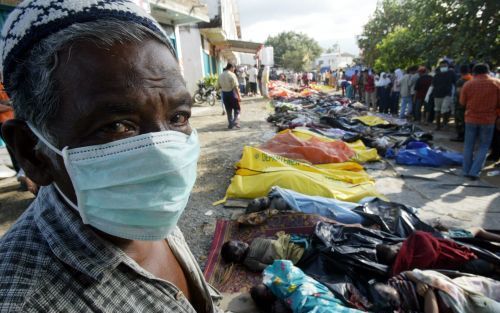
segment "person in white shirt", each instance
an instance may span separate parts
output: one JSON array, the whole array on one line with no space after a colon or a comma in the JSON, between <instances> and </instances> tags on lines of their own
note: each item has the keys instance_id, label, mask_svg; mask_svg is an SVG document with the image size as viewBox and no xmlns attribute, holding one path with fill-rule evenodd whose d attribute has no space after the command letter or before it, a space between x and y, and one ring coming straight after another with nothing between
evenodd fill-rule
<instances>
[{"instance_id":1,"label":"person in white shirt","mask_svg":"<svg viewBox=\"0 0 500 313\"><path fill-rule=\"evenodd\" d=\"M248 80L249 82L250 92L252 95L256 95L257 93L257 78L258 72L257 65L255 65L255 66L249 69L248 72Z\"/></svg>"}]
</instances>

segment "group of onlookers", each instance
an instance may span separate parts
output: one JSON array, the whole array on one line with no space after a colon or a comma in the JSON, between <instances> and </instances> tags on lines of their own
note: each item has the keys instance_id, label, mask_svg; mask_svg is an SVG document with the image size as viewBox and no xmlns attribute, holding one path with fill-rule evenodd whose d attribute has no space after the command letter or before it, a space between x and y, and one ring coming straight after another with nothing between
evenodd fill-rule
<instances>
[{"instance_id":1,"label":"group of onlookers","mask_svg":"<svg viewBox=\"0 0 500 313\"><path fill-rule=\"evenodd\" d=\"M393 74L383 72L379 74L372 70L356 71L345 84L354 91L347 96L365 103L371 110L394 115L420 123L427 124L435 122L437 131L447 126L453 116L457 137L450 140L464 142L464 175L476 180L484 164L488 151L491 145L491 152L488 158L493 161L499 161L500 154L500 69L496 73L490 72L488 64L463 65L459 67L458 74L453 64L443 59L432 73L424 66L411 66L404 71L400 69L395 70ZM473 156L474 147L476 143L480 144L477 154Z\"/></svg>"},{"instance_id":2,"label":"group of onlookers","mask_svg":"<svg viewBox=\"0 0 500 313\"><path fill-rule=\"evenodd\" d=\"M252 67L241 67L236 70L236 75L238 79L239 87L241 95L251 96L260 94L261 95L267 97L268 92L267 85L270 79L270 70L268 66L262 65L259 66L255 65Z\"/></svg>"}]
</instances>

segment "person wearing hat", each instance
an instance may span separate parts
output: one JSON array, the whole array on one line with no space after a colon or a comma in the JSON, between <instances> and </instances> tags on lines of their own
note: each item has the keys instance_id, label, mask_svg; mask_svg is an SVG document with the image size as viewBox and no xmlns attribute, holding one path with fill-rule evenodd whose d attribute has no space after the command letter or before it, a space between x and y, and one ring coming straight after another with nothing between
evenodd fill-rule
<instances>
[{"instance_id":1,"label":"person wearing hat","mask_svg":"<svg viewBox=\"0 0 500 313\"><path fill-rule=\"evenodd\" d=\"M130 0L33 0L21 2L10 14L3 28L0 46L5 86L14 106L15 118L4 123L2 130L5 139L26 174L41 187L37 198L0 240L0 312L218 312L215 302L219 297L218 292L208 285L177 224L187 203L195 181L200 148L197 133L190 125L191 97L184 84L173 47L159 24Z\"/></svg>"}]
</instances>

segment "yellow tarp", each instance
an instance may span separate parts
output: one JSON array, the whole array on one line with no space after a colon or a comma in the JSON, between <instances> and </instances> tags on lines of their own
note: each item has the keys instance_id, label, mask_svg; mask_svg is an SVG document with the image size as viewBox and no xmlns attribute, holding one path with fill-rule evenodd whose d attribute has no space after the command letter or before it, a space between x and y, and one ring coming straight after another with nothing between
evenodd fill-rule
<instances>
[{"instance_id":1,"label":"yellow tarp","mask_svg":"<svg viewBox=\"0 0 500 313\"><path fill-rule=\"evenodd\" d=\"M308 195L314 195L339 199L339 200L356 202L367 196L381 196L375 189L373 180L362 168L359 164L353 162L313 165L270 154L253 147L244 147L242 159L237 163L237 170L227 190L225 199L214 204L219 204L230 198L254 198L266 196L272 186L277 186L293 190Z\"/></svg>"},{"instance_id":2,"label":"yellow tarp","mask_svg":"<svg viewBox=\"0 0 500 313\"><path fill-rule=\"evenodd\" d=\"M376 149L372 148L367 148L360 139L352 143L346 143L349 147L355 151L356 155L351 160L355 162L364 163L372 161L376 161L380 160L380 156L378 154ZM310 131L306 129L296 128L291 131L297 137L306 140L310 139L311 137L315 137L321 141L330 142L335 141L335 140ZM281 132L285 132L289 130L285 130Z\"/></svg>"},{"instance_id":3,"label":"yellow tarp","mask_svg":"<svg viewBox=\"0 0 500 313\"><path fill-rule=\"evenodd\" d=\"M362 166L353 162L323 164L319 166L300 161L295 160L266 152L254 147L246 146L243 150L243 155L239 162L236 164L237 170L236 174L246 173L242 175L254 175L263 172L273 172L287 170L303 171L321 174L332 179L356 184L357 183L370 182L374 180L364 171Z\"/></svg>"},{"instance_id":4,"label":"yellow tarp","mask_svg":"<svg viewBox=\"0 0 500 313\"><path fill-rule=\"evenodd\" d=\"M352 120L358 120L362 122L364 124L368 126L387 125L391 124L387 121L381 118L376 116L371 116L367 115L365 116L361 116L352 118Z\"/></svg>"}]
</instances>

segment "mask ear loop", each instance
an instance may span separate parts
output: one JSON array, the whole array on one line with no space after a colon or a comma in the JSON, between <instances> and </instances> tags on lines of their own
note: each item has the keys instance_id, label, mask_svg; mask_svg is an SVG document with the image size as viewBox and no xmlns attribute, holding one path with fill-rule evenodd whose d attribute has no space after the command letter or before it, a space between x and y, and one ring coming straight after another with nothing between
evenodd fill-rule
<instances>
[{"instance_id":1,"label":"mask ear loop","mask_svg":"<svg viewBox=\"0 0 500 313\"><path fill-rule=\"evenodd\" d=\"M63 156L62 151L57 148L51 143L42 136L41 134L31 123L27 122L27 125L30 129L40 141L41 141L47 146L54 152L61 156Z\"/></svg>"},{"instance_id":2,"label":"mask ear loop","mask_svg":"<svg viewBox=\"0 0 500 313\"><path fill-rule=\"evenodd\" d=\"M71 180L70 169L68 159L68 149L66 146L62 151L57 148L51 143L42 136L38 129L34 127L31 123L27 122L27 124L30 129L40 141L41 141L54 152L61 156L63 158L66 169ZM55 188L64 200L68 204L74 209L78 211L80 214L84 223L87 221L81 210L79 210L78 206L74 203L66 196L55 182L53 184ZM78 194L74 185L72 180L73 187L77 196L77 203L78 201Z\"/></svg>"}]
</instances>

